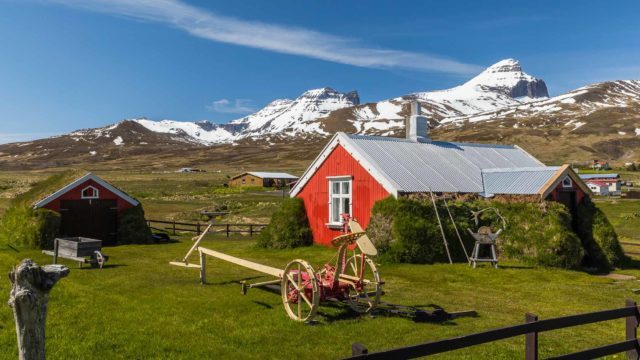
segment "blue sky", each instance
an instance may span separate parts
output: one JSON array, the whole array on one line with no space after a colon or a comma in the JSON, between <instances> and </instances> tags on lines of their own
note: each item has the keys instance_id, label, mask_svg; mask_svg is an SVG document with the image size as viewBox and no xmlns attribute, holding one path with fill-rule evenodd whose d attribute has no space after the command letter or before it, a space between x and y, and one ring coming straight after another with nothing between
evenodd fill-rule
<instances>
[{"instance_id":1,"label":"blue sky","mask_svg":"<svg viewBox=\"0 0 640 360\"><path fill-rule=\"evenodd\" d=\"M125 118L145 116L154 119L226 121L243 116L277 98L293 98L308 89L329 86L339 91L358 90L363 101L375 101L412 92L447 88L466 81L483 68L505 58L518 58L526 72L546 80L552 96L597 81L620 79L640 79L640 27L636 19L640 11L639 1L596 2L574 1L308 1L90 0L0 0L0 142L23 140L110 124Z\"/></svg>"}]
</instances>

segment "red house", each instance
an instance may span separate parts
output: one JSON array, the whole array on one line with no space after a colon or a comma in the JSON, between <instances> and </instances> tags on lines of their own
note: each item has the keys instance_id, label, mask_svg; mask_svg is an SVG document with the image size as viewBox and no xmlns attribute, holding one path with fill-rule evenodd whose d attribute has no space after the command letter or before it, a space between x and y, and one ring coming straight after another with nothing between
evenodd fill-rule
<instances>
[{"instance_id":1,"label":"red house","mask_svg":"<svg viewBox=\"0 0 640 360\"><path fill-rule=\"evenodd\" d=\"M432 141L428 136L428 127L426 118L419 115L419 107L413 104L406 139L374 136L352 135L336 133L319 155L312 163L291 191L291 196L303 199L315 242L328 245L331 239L342 232L342 214L349 214L366 227L370 219L370 212L375 202L391 195L397 197L418 193L452 194L473 193L486 197L518 195L530 195L535 198L556 200L565 203L573 213L578 205L590 192L588 188L569 166L548 167L517 146Z\"/></svg>"},{"instance_id":2,"label":"red house","mask_svg":"<svg viewBox=\"0 0 640 360\"><path fill-rule=\"evenodd\" d=\"M60 236L83 236L102 240L104 245L112 245L116 243L118 216L125 210L137 206L139 202L92 173L88 173L36 203L34 208L44 208L61 213L61 219Z\"/></svg>"}]
</instances>

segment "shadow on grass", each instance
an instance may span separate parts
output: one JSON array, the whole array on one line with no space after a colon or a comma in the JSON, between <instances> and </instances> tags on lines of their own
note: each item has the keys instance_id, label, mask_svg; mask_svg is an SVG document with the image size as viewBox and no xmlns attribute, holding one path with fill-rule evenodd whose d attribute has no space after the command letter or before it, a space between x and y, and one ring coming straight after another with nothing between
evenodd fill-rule
<instances>
[{"instance_id":1,"label":"shadow on grass","mask_svg":"<svg viewBox=\"0 0 640 360\"><path fill-rule=\"evenodd\" d=\"M257 279L264 278L264 276L253 276L255 277L242 278L244 279L236 280L231 280L220 282L213 282L207 281L206 285L223 285L236 284L241 285L242 281L253 280ZM278 293L279 295L279 291L278 289Z\"/></svg>"},{"instance_id":2,"label":"shadow on grass","mask_svg":"<svg viewBox=\"0 0 640 360\"><path fill-rule=\"evenodd\" d=\"M527 270L534 269L534 267L533 266L521 265L499 265L499 269L520 269Z\"/></svg>"},{"instance_id":3,"label":"shadow on grass","mask_svg":"<svg viewBox=\"0 0 640 360\"><path fill-rule=\"evenodd\" d=\"M71 269L73 270L98 270L96 271L103 270L113 268L125 267L129 265L123 264L104 264L102 270L98 267L93 267L85 265L81 266L83 267L77 267Z\"/></svg>"}]
</instances>

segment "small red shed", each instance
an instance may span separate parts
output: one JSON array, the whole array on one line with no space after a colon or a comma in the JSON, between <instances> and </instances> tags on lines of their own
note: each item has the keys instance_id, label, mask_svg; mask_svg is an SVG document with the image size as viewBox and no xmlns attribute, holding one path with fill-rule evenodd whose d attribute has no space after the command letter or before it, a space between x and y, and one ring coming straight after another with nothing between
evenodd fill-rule
<instances>
[{"instance_id":1,"label":"small red shed","mask_svg":"<svg viewBox=\"0 0 640 360\"><path fill-rule=\"evenodd\" d=\"M80 236L98 239L102 240L104 245L114 245L117 241L117 231L118 217L123 211L137 206L139 202L99 177L91 173L87 174L63 187L35 204L34 208L44 208L61 213L60 236Z\"/></svg>"}]
</instances>

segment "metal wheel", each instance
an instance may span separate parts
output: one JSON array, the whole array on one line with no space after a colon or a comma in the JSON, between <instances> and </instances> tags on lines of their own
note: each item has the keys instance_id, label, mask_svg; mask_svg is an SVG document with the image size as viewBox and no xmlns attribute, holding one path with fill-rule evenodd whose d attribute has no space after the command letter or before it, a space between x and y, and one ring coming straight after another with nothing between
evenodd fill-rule
<instances>
[{"instance_id":1,"label":"metal wheel","mask_svg":"<svg viewBox=\"0 0 640 360\"><path fill-rule=\"evenodd\" d=\"M375 262L369 257L354 253L354 255L347 260L344 272L349 281L350 289L349 287L348 304L353 310L359 313L366 313L376 308L379 302L382 291L382 283Z\"/></svg>"},{"instance_id":2,"label":"metal wheel","mask_svg":"<svg viewBox=\"0 0 640 360\"><path fill-rule=\"evenodd\" d=\"M94 254L96 262L95 265L101 269L102 269L105 262L105 259L101 251L96 250L95 252L94 250ZM93 267L93 264L92 265Z\"/></svg>"},{"instance_id":3,"label":"metal wheel","mask_svg":"<svg viewBox=\"0 0 640 360\"><path fill-rule=\"evenodd\" d=\"M317 277L312 267L304 260L297 259L290 262L285 268L282 276L281 289L282 298L285 310L291 319L298 321L310 321L315 315L319 305L320 297Z\"/></svg>"}]
</instances>

